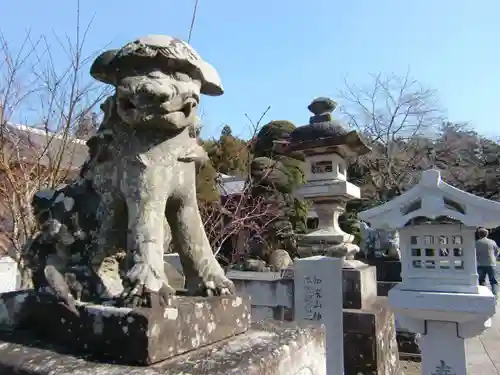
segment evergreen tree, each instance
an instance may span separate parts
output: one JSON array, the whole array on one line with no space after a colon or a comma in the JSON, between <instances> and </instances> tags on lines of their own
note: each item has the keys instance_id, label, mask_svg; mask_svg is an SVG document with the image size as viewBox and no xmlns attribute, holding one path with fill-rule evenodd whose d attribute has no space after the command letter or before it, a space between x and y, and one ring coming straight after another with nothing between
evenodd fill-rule
<instances>
[{"instance_id":1,"label":"evergreen tree","mask_svg":"<svg viewBox=\"0 0 500 375\"><path fill-rule=\"evenodd\" d=\"M246 141L243 140L232 135L232 131L230 125L225 125L218 140L210 142L207 146L207 151L216 171L224 174L241 176L246 175L248 170L249 158L249 148Z\"/></svg>"},{"instance_id":2,"label":"evergreen tree","mask_svg":"<svg viewBox=\"0 0 500 375\"><path fill-rule=\"evenodd\" d=\"M211 160L207 160L204 164L198 166L197 171L196 180L197 198L200 203L209 203L213 202L218 201L220 197L219 190L217 184L217 172ZM208 142L200 141L206 151L212 147L212 144L209 140Z\"/></svg>"},{"instance_id":3,"label":"evergreen tree","mask_svg":"<svg viewBox=\"0 0 500 375\"><path fill-rule=\"evenodd\" d=\"M209 203L217 201L220 198L219 191L216 181L217 181L217 173L211 162L207 160L207 162L199 167L197 173L196 177L196 181L197 197L199 202L204 203Z\"/></svg>"},{"instance_id":4,"label":"evergreen tree","mask_svg":"<svg viewBox=\"0 0 500 375\"><path fill-rule=\"evenodd\" d=\"M265 260L270 251L280 248L284 249L294 255L295 251L295 234L305 233L308 207L306 203L295 198L293 194L296 189L304 183L303 160L302 154L292 154L282 147L278 147L276 142L285 139L296 128L290 121L272 121L263 127L254 140L253 153L254 158L251 165L251 173L254 185L252 193L256 196L263 196L271 202L278 203L282 208L280 217L267 228L265 235L267 246L260 255Z\"/></svg>"}]
</instances>

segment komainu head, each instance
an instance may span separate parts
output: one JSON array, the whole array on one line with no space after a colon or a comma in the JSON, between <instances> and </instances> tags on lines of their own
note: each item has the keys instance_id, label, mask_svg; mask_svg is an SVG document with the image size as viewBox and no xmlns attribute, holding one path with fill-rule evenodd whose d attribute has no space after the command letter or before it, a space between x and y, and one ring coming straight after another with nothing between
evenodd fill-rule
<instances>
[{"instance_id":1,"label":"komainu head","mask_svg":"<svg viewBox=\"0 0 500 375\"><path fill-rule=\"evenodd\" d=\"M178 130L194 124L201 94L216 96L223 95L223 90L219 75L213 67L202 59L191 46L181 40L164 35L150 35L126 44L122 49L103 52L93 63L90 73L96 80L115 86L116 110L121 120L132 126L141 126L159 128L169 130Z\"/></svg>"}]
</instances>

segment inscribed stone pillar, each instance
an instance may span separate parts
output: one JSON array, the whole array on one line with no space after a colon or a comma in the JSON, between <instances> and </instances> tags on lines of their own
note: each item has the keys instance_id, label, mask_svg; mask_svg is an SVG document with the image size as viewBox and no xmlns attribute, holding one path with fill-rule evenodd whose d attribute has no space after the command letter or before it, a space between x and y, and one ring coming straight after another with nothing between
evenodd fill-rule
<instances>
[{"instance_id":1,"label":"inscribed stone pillar","mask_svg":"<svg viewBox=\"0 0 500 375\"><path fill-rule=\"evenodd\" d=\"M326 333L326 357L327 375L344 374L343 335L342 270L342 259L322 256L316 256L295 260L294 294L295 310L295 319L324 325Z\"/></svg>"},{"instance_id":2,"label":"inscribed stone pillar","mask_svg":"<svg viewBox=\"0 0 500 375\"><path fill-rule=\"evenodd\" d=\"M459 332L457 328L457 324L453 322L427 321L427 334L422 335L421 340L421 346L422 356L426 358L422 362L422 374L442 374L467 375L467 370L465 346L465 341L463 337L459 337Z\"/></svg>"}]
</instances>

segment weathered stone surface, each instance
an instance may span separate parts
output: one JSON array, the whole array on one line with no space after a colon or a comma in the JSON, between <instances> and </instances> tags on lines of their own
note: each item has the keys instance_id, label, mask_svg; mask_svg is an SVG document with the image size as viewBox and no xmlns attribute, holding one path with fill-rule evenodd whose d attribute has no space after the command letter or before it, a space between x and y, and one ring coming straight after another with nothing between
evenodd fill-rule
<instances>
[{"instance_id":1,"label":"weathered stone surface","mask_svg":"<svg viewBox=\"0 0 500 375\"><path fill-rule=\"evenodd\" d=\"M289 268L293 266L293 261L287 251L282 249L278 249L271 252L269 259L269 264L271 268L271 270L276 271L281 271L281 270Z\"/></svg>"},{"instance_id":2,"label":"weathered stone surface","mask_svg":"<svg viewBox=\"0 0 500 375\"><path fill-rule=\"evenodd\" d=\"M358 246L349 242L339 244L339 237L333 232L329 230L321 231L312 232L310 235L305 235L300 238L299 243L298 253L300 257L307 257L322 254L331 257L347 259L352 259L359 250Z\"/></svg>"},{"instance_id":3,"label":"weathered stone surface","mask_svg":"<svg viewBox=\"0 0 500 375\"><path fill-rule=\"evenodd\" d=\"M394 315L390 309L386 298L380 296L369 308L361 310L355 310L345 309L343 316L344 340L344 363L346 375L394 375L398 374L398 352L395 334L395 330Z\"/></svg>"},{"instance_id":4,"label":"weathered stone surface","mask_svg":"<svg viewBox=\"0 0 500 375\"><path fill-rule=\"evenodd\" d=\"M286 318L293 316L293 279L283 278L283 272L256 272L229 270L227 276L234 282L237 294L246 295L251 296L252 314L252 322L258 322L266 319L291 320Z\"/></svg>"},{"instance_id":5,"label":"weathered stone surface","mask_svg":"<svg viewBox=\"0 0 500 375\"><path fill-rule=\"evenodd\" d=\"M245 259L242 265L244 271L255 272L271 272L270 268L266 265L266 262L260 259Z\"/></svg>"},{"instance_id":6,"label":"weathered stone surface","mask_svg":"<svg viewBox=\"0 0 500 375\"><path fill-rule=\"evenodd\" d=\"M148 365L227 338L247 331L251 320L249 300L235 296L213 297L172 297L168 307L157 306L153 308L120 308L109 306L87 304L78 306L79 318L59 304L54 304L52 300L42 300L38 294L10 293L10 300L3 297L0 320L0 328L15 329L19 332L25 332L51 343L61 344L76 352L80 351L90 353L98 358L131 364Z\"/></svg>"},{"instance_id":7,"label":"weathered stone surface","mask_svg":"<svg viewBox=\"0 0 500 375\"><path fill-rule=\"evenodd\" d=\"M250 331L227 340L204 347L148 367L141 368L114 364L106 364L95 362L89 357L80 357L69 354L59 347L41 342L21 338L15 343L5 334L0 334L0 374L5 375L21 374L40 375L82 375L86 374L101 375L205 375L209 374L228 375L326 375L324 333L321 327L299 325L295 323L273 322L269 321L264 323L254 325Z\"/></svg>"},{"instance_id":8,"label":"weathered stone surface","mask_svg":"<svg viewBox=\"0 0 500 375\"><path fill-rule=\"evenodd\" d=\"M342 268L343 280L343 308L350 309L360 309L367 308L377 299L377 290L376 269L374 267L363 264L354 268Z\"/></svg>"},{"instance_id":9,"label":"weathered stone surface","mask_svg":"<svg viewBox=\"0 0 500 375\"><path fill-rule=\"evenodd\" d=\"M377 279L377 295L383 297L387 297L390 290L401 281L401 262L397 260L380 259L372 258L362 259L363 262L376 267ZM396 320L396 338L399 352L401 356L412 358L418 358L421 354L417 336L415 333L402 329L398 326Z\"/></svg>"},{"instance_id":10,"label":"weathered stone surface","mask_svg":"<svg viewBox=\"0 0 500 375\"><path fill-rule=\"evenodd\" d=\"M397 346L394 340L394 317L384 298L371 299L372 303L366 303L364 309L343 309L345 363L354 371L358 370L362 374L386 374L376 369L384 368L393 371L392 362L397 359ZM251 296L252 310L252 318L254 322L264 318L289 321L294 319L293 302L294 285L293 280L278 273L266 273L231 271L227 275L232 279L238 292ZM367 281L371 281L373 288L374 268L370 266L364 266L363 270L367 270ZM346 269L342 269L344 280L346 276ZM292 278L295 270L289 270ZM387 374L395 374L396 372L387 372ZM358 375L358 372L349 372L354 374ZM380 367L385 363L387 367ZM367 367L362 365L367 362Z\"/></svg>"}]
</instances>

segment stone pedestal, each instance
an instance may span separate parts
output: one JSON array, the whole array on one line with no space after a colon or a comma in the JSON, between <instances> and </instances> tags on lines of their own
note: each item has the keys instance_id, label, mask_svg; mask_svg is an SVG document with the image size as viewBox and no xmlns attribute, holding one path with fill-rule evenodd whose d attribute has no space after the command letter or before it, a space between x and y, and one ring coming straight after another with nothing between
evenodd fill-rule
<instances>
[{"instance_id":1,"label":"stone pedestal","mask_svg":"<svg viewBox=\"0 0 500 375\"><path fill-rule=\"evenodd\" d=\"M381 298L377 296L376 268L357 261L346 262L350 268L343 268L343 308L344 360L345 374L349 375L366 374L397 374L398 363L398 352L395 328L394 315L388 305L386 298Z\"/></svg>"},{"instance_id":2,"label":"stone pedestal","mask_svg":"<svg viewBox=\"0 0 500 375\"><path fill-rule=\"evenodd\" d=\"M377 295L380 296L387 297L390 290L401 282L401 261L397 260L378 258L357 258L361 261L366 264L376 268L376 273ZM409 358L416 359L420 358L421 353L420 350L419 338L417 334L406 329L398 324L397 315L396 318L396 339L398 344L398 348L401 358Z\"/></svg>"},{"instance_id":3,"label":"stone pedestal","mask_svg":"<svg viewBox=\"0 0 500 375\"><path fill-rule=\"evenodd\" d=\"M401 283L390 291L389 300L393 309L398 312L400 324L409 330L421 334L420 344L422 352L422 374L446 374L467 375L465 344L465 339L477 336L484 332L491 324L490 318L495 314L496 299L487 287L479 286L479 293L473 294L404 290Z\"/></svg>"},{"instance_id":4,"label":"stone pedestal","mask_svg":"<svg viewBox=\"0 0 500 375\"><path fill-rule=\"evenodd\" d=\"M442 373L446 374L467 375L467 370L465 344L464 338L457 335L457 324L454 322L449 322L427 321L427 334L423 335L421 341L422 355L425 359L422 363L422 374Z\"/></svg>"},{"instance_id":5,"label":"stone pedestal","mask_svg":"<svg viewBox=\"0 0 500 375\"><path fill-rule=\"evenodd\" d=\"M345 375L367 374L374 375L399 375L398 369L399 365L397 343L395 337L395 331L394 316L388 305L387 299L379 296L374 303L369 307L361 309L344 309L343 314L344 357Z\"/></svg>"},{"instance_id":6,"label":"stone pedestal","mask_svg":"<svg viewBox=\"0 0 500 375\"><path fill-rule=\"evenodd\" d=\"M377 297L377 288L376 271L375 267L366 265L362 263L351 268L342 268L343 284L343 307L347 309L360 309L367 308L373 304Z\"/></svg>"},{"instance_id":7,"label":"stone pedestal","mask_svg":"<svg viewBox=\"0 0 500 375\"><path fill-rule=\"evenodd\" d=\"M79 318L75 315L50 299L44 300L41 296L28 292L12 292L0 296L0 330L15 330L27 333L48 343L60 344L79 352L89 353L100 359L136 365L149 365L245 332L249 329L251 319L249 299L245 299L238 296L210 297L172 297L169 307L141 308L133 309L89 304L78 306Z\"/></svg>"},{"instance_id":8,"label":"stone pedestal","mask_svg":"<svg viewBox=\"0 0 500 375\"><path fill-rule=\"evenodd\" d=\"M17 335L13 336L7 333L0 333L0 374L5 375L23 374L40 375L81 375L85 374L116 375L130 374L139 375L179 375L183 374L196 375L216 374L221 375L237 374L248 375L326 375L324 333L322 327L300 326L294 323L268 321L261 324L256 324L247 332L147 367L135 367L123 365L96 362L91 357L83 357L72 354L60 347Z\"/></svg>"}]
</instances>

